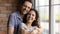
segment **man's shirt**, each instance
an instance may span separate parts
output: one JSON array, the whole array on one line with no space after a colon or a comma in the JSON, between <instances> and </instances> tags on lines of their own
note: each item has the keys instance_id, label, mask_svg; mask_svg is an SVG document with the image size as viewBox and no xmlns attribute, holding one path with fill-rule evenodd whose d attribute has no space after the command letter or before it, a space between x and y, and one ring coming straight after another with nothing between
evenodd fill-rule
<instances>
[{"instance_id":1,"label":"man's shirt","mask_svg":"<svg viewBox=\"0 0 60 34\"><path fill-rule=\"evenodd\" d=\"M23 22L22 17L21 19L20 14L17 10L16 12L12 13L9 18L8 23L8 27L14 27L14 34L18 34L18 32L19 24Z\"/></svg>"}]
</instances>

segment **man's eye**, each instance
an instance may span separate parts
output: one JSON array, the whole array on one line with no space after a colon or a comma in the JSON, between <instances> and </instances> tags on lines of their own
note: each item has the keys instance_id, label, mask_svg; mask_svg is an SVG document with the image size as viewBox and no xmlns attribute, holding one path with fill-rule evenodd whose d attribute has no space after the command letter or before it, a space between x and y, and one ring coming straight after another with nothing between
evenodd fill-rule
<instances>
[{"instance_id":1,"label":"man's eye","mask_svg":"<svg viewBox=\"0 0 60 34\"><path fill-rule=\"evenodd\" d=\"M25 4L24 7L27 7Z\"/></svg>"},{"instance_id":2,"label":"man's eye","mask_svg":"<svg viewBox=\"0 0 60 34\"><path fill-rule=\"evenodd\" d=\"M30 9L30 7L27 8Z\"/></svg>"}]
</instances>

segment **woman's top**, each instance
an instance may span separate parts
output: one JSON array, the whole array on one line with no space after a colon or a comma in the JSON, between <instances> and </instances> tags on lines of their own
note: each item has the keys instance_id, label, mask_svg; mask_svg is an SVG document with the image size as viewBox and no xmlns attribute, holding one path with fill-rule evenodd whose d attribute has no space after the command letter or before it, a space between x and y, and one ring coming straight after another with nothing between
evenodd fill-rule
<instances>
[{"instance_id":1,"label":"woman's top","mask_svg":"<svg viewBox=\"0 0 60 34\"><path fill-rule=\"evenodd\" d=\"M20 24L19 28L25 30L23 29L28 29L28 31L31 31L37 29L37 26L28 26L24 23L20 23Z\"/></svg>"}]
</instances>

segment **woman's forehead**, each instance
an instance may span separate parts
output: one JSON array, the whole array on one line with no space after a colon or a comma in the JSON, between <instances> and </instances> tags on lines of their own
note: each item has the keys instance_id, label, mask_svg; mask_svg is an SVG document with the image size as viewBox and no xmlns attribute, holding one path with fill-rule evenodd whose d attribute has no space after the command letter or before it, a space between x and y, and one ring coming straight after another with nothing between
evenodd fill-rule
<instances>
[{"instance_id":1,"label":"woman's forehead","mask_svg":"<svg viewBox=\"0 0 60 34\"><path fill-rule=\"evenodd\" d=\"M28 13L36 13L34 12L36 11L32 10Z\"/></svg>"}]
</instances>

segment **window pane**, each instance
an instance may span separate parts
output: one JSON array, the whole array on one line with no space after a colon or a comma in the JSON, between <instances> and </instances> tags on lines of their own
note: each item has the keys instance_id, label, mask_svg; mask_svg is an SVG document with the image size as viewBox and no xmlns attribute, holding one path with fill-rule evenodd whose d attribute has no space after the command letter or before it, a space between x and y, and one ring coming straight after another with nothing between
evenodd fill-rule
<instances>
[{"instance_id":1,"label":"window pane","mask_svg":"<svg viewBox=\"0 0 60 34\"><path fill-rule=\"evenodd\" d=\"M36 6L38 6L49 5L49 0L36 0Z\"/></svg>"},{"instance_id":2,"label":"window pane","mask_svg":"<svg viewBox=\"0 0 60 34\"><path fill-rule=\"evenodd\" d=\"M53 0L52 4L60 4L60 0Z\"/></svg>"},{"instance_id":3,"label":"window pane","mask_svg":"<svg viewBox=\"0 0 60 34\"><path fill-rule=\"evenodd\" d=\"M39 12L41 21L48 21L49 19L49 6L46 6L42 7L36 7L36 8Z\"/></svg>"},{"instance_id":4,"label":"window pane","mask_svg":"<svg viewBox=\"0 0 60 34\"><path fill-rule=\"evenodd\" d=\"M44 31L43 30L43 34L49 34L49 6L39 7L36 6L37 11L38 10L40 17L40 22L42 27Z\"/></svg>"},{"instance_id":5,"label":"window pane","mask_svg":"<svg viewBox=\"0 0 60 34\"><path fill-rule=\"evenodd\" d=\"M55 7L54 5L54 9L55 19L56 24L55 22L55 26L54 29L55 27L55 32L56 34L60 34L59 28L60 26L59 27L60 23L60 5L56 5Z\"/></svg>"},{"instance_id":6,"label":"window pane","mask_svg":"<svg viewBox=\"0 0 60 34\"><path fill-rule=\"evenodd\" d=\"M54 5L54 9L55 13L54 11L55 15L56 22L59 22L60 18L60 5L56 5L55 7Z\"/></svg>"},{"instance_id":7,"label":"window pane","mask_svg":"<svg viewBox=\"0 0 60 34\"><path fill-rule=\"evenodd\" d=\"M43 29L43 34L49 34L49 0L36 0L35 2L35 4L36 2L35 7L38 11L40 16L40 20L41 26Z\"/></svg>"}]
</instances>

